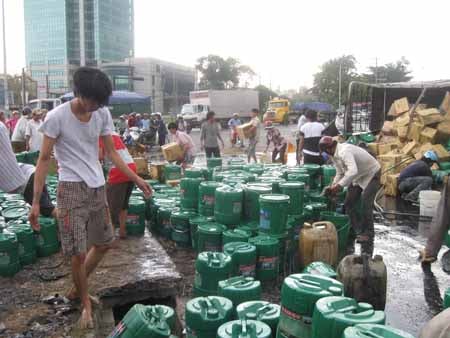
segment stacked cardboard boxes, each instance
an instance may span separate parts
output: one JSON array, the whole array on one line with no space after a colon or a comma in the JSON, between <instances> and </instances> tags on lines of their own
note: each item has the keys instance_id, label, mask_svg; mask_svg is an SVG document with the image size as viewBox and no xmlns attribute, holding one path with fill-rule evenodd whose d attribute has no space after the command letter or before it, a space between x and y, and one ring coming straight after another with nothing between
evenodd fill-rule
<instances>
[{"instance_id":1,"label":"stacked cardboard boxes","mask_svg":"<svg viewBox=\"0 0 450 338\"><path fill-rule=\"evenodd\" d=\"M377 142L368 145L370 152L377 156L382 168L382 176L381 181L385 188L385 194L391 196L397 196L397 184L399 173L408 165L416 159L421 159L424 153L429 150L434 150L440 161L446 161L450 160L450 154L444 146L450 139L450 92L447 92L443 101L439 108L429 107L423 104L419 104L414 113L410 114L411 106L407 98L402 98L393 102L387 114L391 121L386 121Z\"/></svg>"}]
</instances>

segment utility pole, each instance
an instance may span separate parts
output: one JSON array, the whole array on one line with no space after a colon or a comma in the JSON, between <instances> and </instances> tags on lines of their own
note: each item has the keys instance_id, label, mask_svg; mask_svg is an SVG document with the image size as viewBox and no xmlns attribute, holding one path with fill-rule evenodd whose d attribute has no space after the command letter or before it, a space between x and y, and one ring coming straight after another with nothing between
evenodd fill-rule
<instances>
[{"instance_id":1,"label":"utility pole","mask_svg":"<svg viewBox=\"0 0 450 338\"><path fill-rule=\"evenodd\" d=\"M378 83L378 59L376 56L375 61L376 65L375 66L375 83Z\"/></svg>"},{"instance_id":2,"label":"utility pole","mask_svg":"<svg viewBox=\"0 0 450 338\"><path fill-rule=\"evenodd\" d=\"M341 106L341 102L342 82L342 61L341 59L339 66L339 77L338 81L339 83L339 87L338 92L339 90L338 97L338 108L342 107Z\"/></svg>"},{"instance_id":3,"label":"utility pole","mask_svg":"<svg viewBox=\"0 0 450 338\"><path fill-rule=\"evenodd\" d=\"M5 21L5 17L4 0L2 0L2 20L3 40L3 54L4 60L3 64L4 72L4 91L5 98L4 96L5 106L5 110L8 111L9 109L9 101L8 88L7 67L6 43L6 38Z\"/></svg>"},{"instance_id":4,"label":"utility pole","mask_svg":"<svg viewBox=\"0 0 450 338\"><path fill-rule=\"evenodd\" d=\"M26 79L25 68L22 68L22 77L21 86L22 102L22 106L25 106L26 102Z\"/></svg>"},{"instance_id":5,"label":"utility pole","mask_svg":"<svg viewBox=\"0 0 450 338\"><path fill-rule=\"evenodd\" d=\"M49 76L47 73L45 77L46 85L46 98L49 98Z\"/></svg>"},{"instance_id":6,"label":"utility pole","mask_svg":"<svg viewBox=\"0 0 450 338\"><path fill-rule=\"evenodd\" d=\"M82 67L86 66L86 58L85 37L85 25L84 0L79 0L79 30L80 50L80 66Z\"/></svg>"}]
</instances>

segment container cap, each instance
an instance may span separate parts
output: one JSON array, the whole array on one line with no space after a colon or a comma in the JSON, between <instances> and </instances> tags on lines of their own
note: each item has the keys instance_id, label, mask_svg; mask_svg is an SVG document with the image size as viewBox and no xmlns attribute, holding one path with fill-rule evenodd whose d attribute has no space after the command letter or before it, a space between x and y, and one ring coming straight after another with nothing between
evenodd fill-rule
<instances>
[{"instance_id":1,"label":"container cap","mask_svg":"<svg viewBox=\"0 0 450 338\"><path fill-rule=\"evenodd\" d=\"M233 315L233 304L229 299L217 296L209 296L207 297L200 297L192 299L186 303L185 321L187 326L192 329L205 331L216 330L217 327L230 320Z\"/></svg>"},{"instance_id":2,"label":"container cap","mask_svg":"<svg viewBox=\"0 0 450 338\"><path fill-rule=\"evenodd\" d=\"M243 338L267 338L271 337L271 331L270 327L266 324L262 322L253 320L247 320L237 320L226 323L219 327L217 333L217 337L224 338L232 338L236 337Z\"/></svg>"},{"instance_id":3,"label":"container cap","mask_svg":"<svg viewBox=\"0 0 450 338\"><path fill-rule=\"evenodd\" d=\"M30 210L26 207L12 207L4 210L2 210L2 214L5 219L9 220L13 219L17 219L28 215L29 211Z\"/></svg>"},{"instance_id":4,"label":"container cap","mask_svg":"<svg viewBox=\"0 0 450 338\"><path fill-rule=\"evenodd\" d=\"M254 320L259 320L265 322L265 320L277 320L280 315L280 306L276 304L272 304L268 302L264 301L248 301L250 302L245 302L238 305L236 309L237 314L238 318L245 319L243 318Z\"/></svg>"},{"instance_id":5,"label":"container cap","mask_svg":"<svg viewBox=\"0 0 450 338\"><path fill-rule=\"evenodd\" d=\"M289 202L290 198L288 195L280 194L265 194L260 196L260 201L263 201L267 203L272 203Z\"/></svg>"},{"instance_id":6,"label":"container cap","mask_svg":"<svg viewBox=\"0 0 450 338\"><path fill-rule=\"evenodd\" d=\"M249 239L249 243L251 243L257 246L268 245L277 245L279 244L279 240L276 238L266 235L259 235L255 237Z\"/></svg>"},{"instance_id":7,"label":"container cap","mask_svg":"<svg viewBox=\"0 0 450 338\"><path fill-rule=\"evenodd\" d=\"M281 296L281 302L284 307L298 314L308 315L312 316L314 306L318 299L331 296L341 296L343 293L343 284L340 282L328 277L306 274L294 274L286 277L282 285Z\"/></svg>"},{"instance_id":8,"label":"container cap","mask_svg":"<svg viewBox=\"0 0 450 338\"><path fill-rule=\"evenodd\" d=\"M227 228L225 225L224 225L217 223L216 223L211 222L211 223L198 224L198 231L200 232L212 234L221 234L228 229Z\"/></svg>"},{"instance_id":9,"label":"container cap","mask_svg":"<svg viewBox=\"0 0 450 338\"><path fill-rule=\"evenodd\" d=\"M290 182L286 182L280 183L280 188L293 189L298 189L300 190L305 188L305 184L303 182L299 182L291 181Z\"/></svg>"},{"instance_id":10,"label":"container cap","mask_svg":"<svg viewBox=\"0 0 450 338\"><path fill-rule=\"evenodd\" d=\"M377 324L357 324L356 326L352 326L345 329L342 338L414 338L414 336L410 334L400 330L388 326Z\"/></svg>"},{"instance_id":11,"label":"container cap","mask_svg":"<svg viewBox=\"0 0 450 338\"><path fill-rule=\"evenodd\" d=\"M237 253L242 254L247 253L251 253L256 252L256 247L252 244L245 242L231 242L224 245L224 253L225 253L232 256L233 254Z\"/></svg>"}]
</instances>

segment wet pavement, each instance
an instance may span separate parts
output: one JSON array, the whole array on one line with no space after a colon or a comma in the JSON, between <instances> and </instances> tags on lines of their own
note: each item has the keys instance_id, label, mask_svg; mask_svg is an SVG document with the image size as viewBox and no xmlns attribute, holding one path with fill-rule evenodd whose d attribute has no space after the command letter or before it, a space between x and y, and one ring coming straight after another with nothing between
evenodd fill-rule
<instances>
[{"instance_id":1,"label":"wet pavement","mask_svg":"<svg viewBox=\"0 0 450 338\"><path fill-rule=\"evenodd\" d=\"M386 314L388 324L417 336L425 323L442 310L442 296L447 288L450 287L450 276L443 271L440 262L443 254L449 249L445 246L441 249L438 261L433 264L422 265L418 260L418 250L424 247L428 230L430 226L430 221L419 221L415 218L402 218L386 220L376 226L375 254L382 255L388 271L388 284ZM386 210L395 210L396 205L399 211L418 214L418 207L405 207L401 202L397 202L393 199L383 202Z\"/></svg>"},{"instance_id":2,"label":"wet pavement","mask_svg":"<svg viewBox=\"0 0 450 338\"><path fill-rule=\"evenodd\" d=\"M106 337L114 328L115 320L112 316L114 307L118 307L139 302L151 300L156 303L170 299L174 304L181 278L169 256L165 252L157 240L147 233L144 237L131 237L124 241L118 241L117 245L107 253L105 257L89 280L90 293L98 296L101 302L101 306L94 306L96 328L94 332L76 330L76 324L79 317L79 304L71 304L59 306L44 304L43 299L56 294L65 295L71 286L70 266L64 262L61 253L48 258L39 259L37 263L21 271L12 278L0 278L0 337L94 337ZM41 277L45 274L48 278L51 272L61 273L62 277L52 281L44 281ZM5 324L5 328L1 331L1 324Z\"/></svg>"}]
</instances>

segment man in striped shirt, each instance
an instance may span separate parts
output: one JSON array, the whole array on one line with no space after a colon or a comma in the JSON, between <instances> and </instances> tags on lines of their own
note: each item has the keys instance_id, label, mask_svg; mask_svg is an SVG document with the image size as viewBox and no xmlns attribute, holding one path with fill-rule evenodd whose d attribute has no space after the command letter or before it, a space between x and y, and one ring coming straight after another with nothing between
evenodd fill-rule
<instances>
[{"instance_id":1,"label":"man in striped shirt","mask_svg":"<svg viewBox=\"0 0 450 338\"><path fill-rule=\"evenodd\" d=\"M104 145L102 140L100 137L99 144L99 150L100 160L105 160L110 168L106 188L106 192L111 218L112 223L115 228L119 224L119 235L121 239L126 239L126 222L128 214L129 200L134 187L134 184L127 175L120 171L112 162L109 158L104 156ZM121 138L117 133L113 133L112 137L115 149L122 159L135 174L136 172L136 165L133 159L129 153Z\"/></svg>"}]
</instances>

